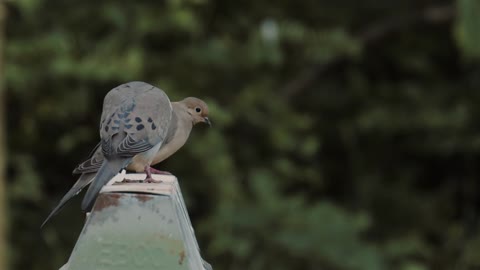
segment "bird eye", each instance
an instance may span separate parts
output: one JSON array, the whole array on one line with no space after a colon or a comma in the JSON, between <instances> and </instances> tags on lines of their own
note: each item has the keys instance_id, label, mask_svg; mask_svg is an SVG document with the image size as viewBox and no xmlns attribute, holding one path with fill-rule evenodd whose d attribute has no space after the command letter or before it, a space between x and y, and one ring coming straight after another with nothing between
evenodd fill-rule
<instances>
[{"instance_id":1,"label":"bird eye","mask_svg":"<svg viewBox=\"0 0 480 270\"><path fill-rule=\"evenodd\" d=\"M201 108L197 107L196 106L195 110L198 114L199 113L201 112Z\"/></svg>"}]
</instances>

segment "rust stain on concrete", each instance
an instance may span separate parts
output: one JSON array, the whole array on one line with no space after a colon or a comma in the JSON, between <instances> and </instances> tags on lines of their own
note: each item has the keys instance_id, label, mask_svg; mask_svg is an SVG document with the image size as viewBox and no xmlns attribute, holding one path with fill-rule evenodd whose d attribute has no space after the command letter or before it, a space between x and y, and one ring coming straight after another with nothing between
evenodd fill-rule
<instances>
[{"instance_id":1,"label":"rust stain on concrete","mask_svg":"<svg viewBox=\"0 0 480 270\"><path fill-rule=\"evenodd\" d=\"M113 206L118 206L121 195L120 194L110 193L102 193L104 194L100 194L95 204L95 209L96 211L100 211L104 209L105 208Z\"/></svg>"},{"instance_id":2,"label":"rust stain on concrete","mask_svg":"<svg viewBox=\"0 0 480 270\"><path fill-rule=\"evenodd\" d=\"M179 254L179 262L178 260L179 265L182 265L184 261L185 257L185 252L183 249Z\"/></svg>"},{"instance_id":3,"label":"rust stain on concrete","mask_svg":"<svg viewBox=\"0 0 480 270\"><path fill-rule=\"evenodd\" d=\"M150 200L154 199L154 197L150 195L140 194L136 194L135 196L139 201L144 203Z\"/></svg>"}]
</instances>

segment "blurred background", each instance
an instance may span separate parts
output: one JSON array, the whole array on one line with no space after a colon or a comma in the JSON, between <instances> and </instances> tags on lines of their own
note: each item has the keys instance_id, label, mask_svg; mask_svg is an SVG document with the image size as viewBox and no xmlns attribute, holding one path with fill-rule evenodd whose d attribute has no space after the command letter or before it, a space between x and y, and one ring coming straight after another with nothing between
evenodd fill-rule
<instances>
[{"instance_id":1,"label":"blurred background","mask_svg":"<svg viewBox=\"0 0 480 270\"><path fill-rule=\"evenodd\" d=\"M5 69L7 158L6 184L8 239L9 269L55 270L66 262L82 227L84 218L79 206L81 195L74 200L41 231L39 225L77 178L71 174L75 165L86 158L99 139L98 128L103 97L113 87L132 80L146 81L165 90L173 101L194 95L208 101L213 127L199 126L195 128L186 147L156 168L171 171L179 178L203 256L216 269L427 270L480 269L480 0L443 1L437 0L339 0L335 1L313 0L282 1L164 0L112 1L14 0L3 3L7 14L5 29Z\"/></svg>"}]
</instances>

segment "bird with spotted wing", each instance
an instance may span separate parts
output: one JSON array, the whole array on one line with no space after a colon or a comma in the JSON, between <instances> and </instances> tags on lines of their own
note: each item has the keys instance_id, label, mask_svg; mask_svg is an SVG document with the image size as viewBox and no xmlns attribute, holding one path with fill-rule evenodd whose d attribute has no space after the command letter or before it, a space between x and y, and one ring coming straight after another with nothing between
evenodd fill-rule
<instances>
[{"instance_id":1,"label":"bird with spotted wing","mask_svg":"<svg viewBox=\"0 0 480 270\"><path fill-rule=\"evenodd\" d=\"M44 222L42 226L52 217L72 198L79 193L82 189L93 181L98 183L92 191L88 192L89 198L85 197L82 207L83 211L89 211L100 189L117 173L125 167L129 170L137 172L145 172L147 176L147 181L151 180L151 173L166 173L152 168L149 166L157 164L169 157L185 144L194 125L198 123L210 123L208 116L208 106L202 100L192 97L186 98L178 102L167 103L168 98L161 90L143 82L131 82L119 86L111 90L105 97L100 127L102 142L98 144L89 158L74 169L74 174L80 174L79 179L65 195ZM152 103L146 100L145 92L153 90L164 94L154 93L160 97L160 108L134 109L143 103ZM143 145L133 140L143 138ZM102 179L97 182L101 171ZM135 147L129 148L133 142ZM136 133L135 137L129 134ZM149 132L153 139L148 137ZM155 146L156 140L160 140ZM104 146L107 151L105 154Z\"/></svg>"},{"instance_id":2,"label":"bird with spotted wing","mask_svg":"<svg viewBox=\"0 0 480 270\"><path fill-rule=\"evenodd\" d=\"M150 85L137 83L134 95L121 100L120 104L111 105L107 103L103 110L100 128L101 148L104 159L98 171L96 176L83 199L82 206L82 211L90 211L97 196L103 186L122 169L129 165L134 157L141 163L148 175L146 180L151 180L149 169L155 155L158 151L166 138L172 115L172 107L167 95L162 90ZM137 119L148 119L156 126L140 124L135 121Z\"/></svg>"}]
</instances>

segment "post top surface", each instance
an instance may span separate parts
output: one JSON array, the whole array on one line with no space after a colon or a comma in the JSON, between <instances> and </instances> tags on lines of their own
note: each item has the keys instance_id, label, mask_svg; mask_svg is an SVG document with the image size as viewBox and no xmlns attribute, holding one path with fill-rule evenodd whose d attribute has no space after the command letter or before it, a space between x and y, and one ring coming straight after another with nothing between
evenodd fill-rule
<instances>
[{"instance_id":1,"label":"post top surface","mask_svg":"<svg viewBox=\"0 0 480 270\"><path fill-rule=\"evenodd\" d=\"M118 192L122 192L145 193L163 195L174 195L177 184L177 178L173 175L166 175L152 174L152 178L159 182L149 183L145 183L142 181L146 178L146 174L142 173L128 173L123 172L118 174L110 180L108 184L102 188L101 193Z\"/></svg>"}]
</instances>

